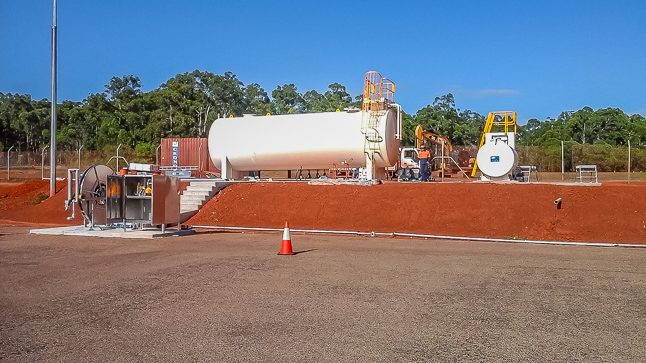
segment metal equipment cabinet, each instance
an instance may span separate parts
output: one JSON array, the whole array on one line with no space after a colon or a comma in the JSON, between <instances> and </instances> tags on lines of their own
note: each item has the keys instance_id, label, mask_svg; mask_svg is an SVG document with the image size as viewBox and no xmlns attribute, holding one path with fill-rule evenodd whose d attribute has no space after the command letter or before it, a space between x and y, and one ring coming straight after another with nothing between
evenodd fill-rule
<instances>
[{"instance_id":1,"label":"metal equipment cabinet","mask_svg":"<svg viewBox=\"0 0 646 363\"><path fill-rule=\"evenodd\" d=\"M127 223L143 225L161 225L163 230L169 224L179 224L180 214L179 179L163 175L116 175L108 176L106 197L107 223L113 225L122 222L124 229Z\"/></svg>"}]
</instances>

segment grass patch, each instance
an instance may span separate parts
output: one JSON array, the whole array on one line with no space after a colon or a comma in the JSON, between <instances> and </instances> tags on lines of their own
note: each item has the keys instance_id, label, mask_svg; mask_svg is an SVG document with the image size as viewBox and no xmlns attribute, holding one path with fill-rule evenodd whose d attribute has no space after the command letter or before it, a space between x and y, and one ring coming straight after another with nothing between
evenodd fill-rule
<instances>
[{"instance_id":1,"label":"grass patch","mask_svg":"<svg viewBox=\"0 0 646 363\"><path fill-rule=\"evenodd\" d=\"M40 194L36 195L33 201L34 206L35 205L39 204L45 200L49 197L47 193L38 193Z\"/></svg>"}]
</instances>

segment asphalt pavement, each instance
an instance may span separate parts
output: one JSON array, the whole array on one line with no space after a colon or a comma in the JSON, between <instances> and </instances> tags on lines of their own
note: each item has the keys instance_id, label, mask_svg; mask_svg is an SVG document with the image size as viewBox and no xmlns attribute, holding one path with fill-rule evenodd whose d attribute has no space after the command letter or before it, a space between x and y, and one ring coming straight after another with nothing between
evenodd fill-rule
<instances>
[{"instance_id":1,"label":"asphalt pavement","mask_svg":"<svg viewBox=\"0 0 646 363\"><path fill-rule=\"evenodd\" d=\"M0 361L116 362L145 361L276 362L361 362L492 361L501 362L646 361L646 249L557 246L383 238L292 235L296 256L278 256L281 234L204 233L192 236L147 240L110 239L27 235L24 228L1 227L0 232Z\"/></svg>"}]
</instances>

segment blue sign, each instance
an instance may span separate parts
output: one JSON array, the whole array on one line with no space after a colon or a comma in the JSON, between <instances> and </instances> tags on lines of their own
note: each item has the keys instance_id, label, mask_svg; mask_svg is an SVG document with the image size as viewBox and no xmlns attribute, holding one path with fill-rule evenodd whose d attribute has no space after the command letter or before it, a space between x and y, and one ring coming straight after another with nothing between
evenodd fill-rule
<instances>
[{"instance_id":1,"label":"blue sign","mask_svg":"<svg viewBox=\"0 0 646 363\"><path fill-rule=\"evenodd\" d=\"M490 157L490 162L500 162L500 157L497 155L493 156Z\"/></svg>"}]
</instances>

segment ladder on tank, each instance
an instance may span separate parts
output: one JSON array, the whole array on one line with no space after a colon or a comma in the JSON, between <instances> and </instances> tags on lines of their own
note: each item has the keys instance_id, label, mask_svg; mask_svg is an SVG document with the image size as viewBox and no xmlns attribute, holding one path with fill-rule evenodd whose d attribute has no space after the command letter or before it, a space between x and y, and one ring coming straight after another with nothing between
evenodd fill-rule
<instances>
[{"instance_id":1,"label":"ladder on tank","mask_svg":"<svg viewBox=\"0 0 646 363\"><path fill-rule=\"evenodd\" d=\"M364 152L369 152L380 153L380 143L384 140L383 136L379 134L379 126L381 118L385 115L387 111L365 111L362 116L362 126L361 131L365 138L364 147Z\"/></svg>"},{"instance_id":2,"label":"ladder on tank","mask_svg":"<svg viewBox=\"0 0 646 363\"><path fill-rule=\"evenodd\" d=\"M384 138L379 132L380 123L382 118L386 115L389 105L394 102L395 84L390 80L381 76L377 71L368 71L364 77L364 84L362 108L362 118L361 131L364 136L364 152L372 157L376 154L381 154L380 145Z\"/></svg>"}]
</instances>

